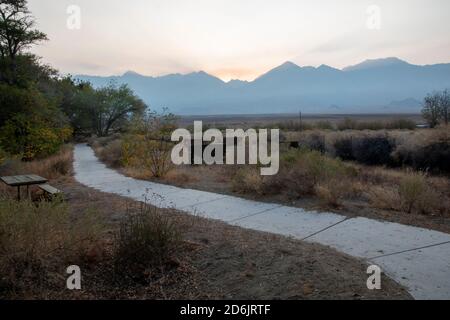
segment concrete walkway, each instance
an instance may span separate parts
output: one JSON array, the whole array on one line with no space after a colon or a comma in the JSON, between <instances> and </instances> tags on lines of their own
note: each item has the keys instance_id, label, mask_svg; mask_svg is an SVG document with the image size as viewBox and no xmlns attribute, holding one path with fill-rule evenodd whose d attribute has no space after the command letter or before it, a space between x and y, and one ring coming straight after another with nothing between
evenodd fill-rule
<instances>
[{"instance_id":1,"label":"concrete walkway","mask_svg":"<svg viewBox=\"0 0 450 320\"><path fill-rule=\"evenodd\" d=\"M236 197L200 191L179 188L126 177L108 168L96 158L91 148L85 145L76 145L74 155L74 163L75 177L80 183L101 191L125 196L138 201L145 201L158 207L165 208L171 207L204 217L224 221L230 224L250 229L274 233L329 246L341 252L363 259L368 263L380 266L385 273L399 283L405 286L415 299L450 299L450 234L393 223L379 221L363 218L348 218L336 214L323 212L308 212L302 209L247 200Z\"/></svg>"}]
</instances>

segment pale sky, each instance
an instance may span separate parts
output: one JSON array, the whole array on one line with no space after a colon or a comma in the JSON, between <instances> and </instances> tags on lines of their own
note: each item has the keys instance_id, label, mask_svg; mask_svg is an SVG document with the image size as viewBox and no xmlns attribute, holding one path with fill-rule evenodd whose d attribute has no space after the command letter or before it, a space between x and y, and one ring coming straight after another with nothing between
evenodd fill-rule
<instances>
[{"instance_id":1,"label":"pale sky","mask_svg":"<svg viewBox=\"0 0 450 320\"><path fill-rule=\"evenodd\" d=\"M118 75L130 69L141 74L155 76L173 73L184 73L203 70L226 81L233 79L251 80L272 68L286 61L292 61L301 66L317 66L324 64L340 68L369 59L394 56L415 64L450 63L450 1L442 0L242 0L29 0L30 9L37 19L39 28L47 34L50 40L32 51L43 57L44 62L49 63L64 73L98 75ZM81 27L78 31L67 28L67 7L76 4L81 10ZM370 5L376 5L380 10L380 29L368 28L368 21L379 21L367 11Z\"/></svg>"}]
</instances>

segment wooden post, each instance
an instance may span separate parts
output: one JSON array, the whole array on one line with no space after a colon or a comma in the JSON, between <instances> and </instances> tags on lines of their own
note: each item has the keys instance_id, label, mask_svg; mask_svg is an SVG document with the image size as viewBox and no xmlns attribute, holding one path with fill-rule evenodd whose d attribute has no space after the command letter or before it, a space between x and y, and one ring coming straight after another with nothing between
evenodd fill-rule
<instances>
[{"instance_id":1,"label":"wooden post","mask_svg":"<svg viewBox=\"0 0 450 320\"><path fill-rule=\"evenodd\" d=\"M299 126L301 132L302 130L302 113L300 110L299 115Z\"/></svg>"}]
</instances>

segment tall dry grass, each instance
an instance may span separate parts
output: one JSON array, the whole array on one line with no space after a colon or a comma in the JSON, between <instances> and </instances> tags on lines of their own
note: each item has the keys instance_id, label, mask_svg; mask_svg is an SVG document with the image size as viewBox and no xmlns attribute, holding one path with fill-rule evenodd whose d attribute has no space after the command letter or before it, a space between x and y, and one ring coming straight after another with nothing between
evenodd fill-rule
<instances>
[{"instance_id":1,"label":"tall dry grass","mask_svg":"<svg viewBox=\"0 0 450 320\"><path fill-rule=\"evenodd\" d=\"M120 225L119 231L116 236L113 257L115 269L118 276L139 280L151 273L152 268L160 269L165 267L176 254L181 245L181 230L175 219L169 217L166 211L149 205L142 205L137 212L129 212L123 220Z\"/></svg>"},{"instance_id":2,"label":"tall dry grass","mask_svg":"<svg viewBox=\"0 0 450 320\"><path fill-rule=\"evenodd\" d=\"M17 158L12 158L6 159L0 167L0 174L4 176L7 175L35 174L50 179L54 179L71 174L72 169L73 155L72 151L73 147L70 145L64 145L59 152L49 157L28 162L24 162Z\"/></svg>"},{"instance_id":3,"label":"tall dry grass","mask_svg":"<svg viewBox=\"0 0 450 320\"><path fill-rule=\"evenodd\" d=\"M70 216L68 205L62 201L57 199L52 202L44 202L34 203L30 201L15 201L8 198L0 198L0 296L6 296L10 297L16 294L23 296L29 291L38 291L45 292L45 288L60 282L60 275L64 273L64 268L73 264L81 264L88 256L91 249L97 247L102 236L103 226L100 220L94 211L85 212L75 218Z\"/></svg>"}]
</instances>

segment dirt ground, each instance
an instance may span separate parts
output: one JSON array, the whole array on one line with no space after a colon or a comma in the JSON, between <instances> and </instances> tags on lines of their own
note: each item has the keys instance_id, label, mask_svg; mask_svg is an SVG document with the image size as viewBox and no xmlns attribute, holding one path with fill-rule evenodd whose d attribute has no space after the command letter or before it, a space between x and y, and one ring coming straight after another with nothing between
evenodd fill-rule
<instances>
[{"instance_id":1,"label":"dirt ground","mask_svg":"<svg viewBox=\"0 0 450 320\"><path fill-rule=\"evenodd\" d=\"M49 295L67 299L218 299L411 299L410 295L399 285L383 275L382 290L368 290L366 286L367 276L366 271L367 267L363 262L324 246L302 242L270 234L242 229L219 222L191 216L171 210L166 210L168 214L182 226L184 243L184 250L169 269L149 283L112 286L105 283L105 276L112 267L103 261L97 265L91 265L83 276L83 291L69 294L65 291L58 291ZM139 206L136 202L114 195L99 192L78 183L71 177L64 177L52 183L63 191L74 215L88 209L95 209L108 220L112 231L130 206Z\"/></svg>"},{"instance_id":2,"label":"dirt ground","mask_svg":"<svg viewBox=\"0 0 450 320\"><path fill-rule=\"evenodd\" d=\"M181 187L237 196L244 198L266 202L274 202L310 210L333 212L350 217L365 217L381 221L387 221L430 229L450 233L450 212L433 215L426 215L412 212L410 213L371 207L368 202L360 199L346 199L339 208L325 206L317 197L307 196L294 200L290 199L283 194L273 195L242 194L234 192L230 180L235 168L224 166L181 166L176 169L177 175L170 175L166 178L158 182L174 185Z\"/></svg>"}]
</instances>

